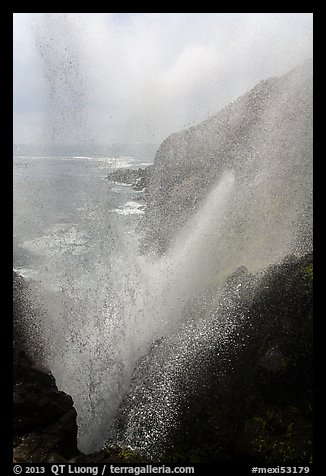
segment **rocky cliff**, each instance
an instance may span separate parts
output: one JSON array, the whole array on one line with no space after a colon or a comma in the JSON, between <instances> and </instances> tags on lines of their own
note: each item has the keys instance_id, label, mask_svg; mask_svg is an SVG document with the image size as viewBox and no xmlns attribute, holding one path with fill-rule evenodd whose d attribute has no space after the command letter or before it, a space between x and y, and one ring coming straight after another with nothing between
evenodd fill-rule
<instances>
[{"instance_id":1,"label":"rocky cliff","mask_svg":"<svg viewBox=\"0 0 326 476\"><path fill-rule=\"evenodd\" d=\"M64 458L70 458L79 453L77 449L77 435L76 412L73 406L72 398L63 392L58 391L53 376L42 368L40 355L37 351L33 359L29 351L29 333L31 329L27 330L24 315L32 313L33 309L29 296L27 285L21 277L14 273L13 283L14 287L13 329L14 333L13 352L13 404L14 416L13 425L14 447L13 457L16 462L23 462L36 463L53 460L59 462ZM40 360L35 359L36 354Z\"/></svg>"},{"instance_id":2,"label":"rocky cliff","mask_svg":"<svg viewBox=\"0 0 326 476\"><path fill-rule=\"evenodd\" d=\"M140 462L144 461L137 455L117 447L107 449L87 456L77 449L77 435L78 429L76 419L77 415L71 396L58 390L54 377L43 365L41 345L37 347L32 325L33 316L37 311L33 302L33 293L25 280L14 272L13 277L13 438L13 462L18 463L89 463L100 462L121 463Z\"/></svg>"},{"instance_id":3,"label":"rocky cliff","mask_svg":"<svg viewBox=\"0 0 326 476\"><path fill-rule=\"evenodd\" d=\"M82 454L77 448L76 414L71 397L58 390L53 377L32 361L25 350L24 341L28 336L22 328L19 310L24 281L15 276L14 360L14 462L72 462L85 463L106 462L117 463L166 462L170 463L221 462L304 465L312 462L312 287L313 273L312 256L308 254L302 258L288 257L282 263L256 275L251 274L242 266L227 281L221 294L213 290L189 303L184 312L184 320L175 334L157 341L136 367L131 387L118 411L114 427L114 437L102 451L89 455Z\"/></svg>"},{"instance_id":4,"label":"rocky cliff","mask_svg":"<svg viewBox=\"0 0 326 476\"><path fill-rule=\"evenodd\" d=\"M203 199L224 171L231 171L235 176L237 192L234 197L234 204L230 228L233 233L240 230L243 237L242 244L246 247L254 236L261 240L257 250L263 250L271 235L275 245L285 249L283 255L300 249L311 248L312 160L312 61L308 61L279 78L275 77L262 81L247 93L230 104L215 115L196 126L170 136L162 143L157 152L148 193L148 207L146 215L147 232L145 242L162 252L168 248L176 233L180 230L191 214L198 210ZM279 231L284 222L288 223L287 237ZM232 241L233 253L239 253L238 244Z\"/></svg>"},{"instance_id":5,"label":"rocky cliff","mask_svg":"<svg viewBox=\"0 0 326 476\"><path fill-rule=\"evenodd\" d=\"M131 445L147 460L175 462L217 462L234 460L256 463L309 463L312 457L312 257L310 253L312 246L312 80L311 61L280 77L264 81L215 115L197 126L166 138L158 150L154 166L144 180L149 182L146 192L148 206L146 211L144 248L153 248L161 253L167 250L190 217L200 211L205 200L227 171L233 180L228 200L222 211L223 226L211 233L213 240L203 243L202 251L211 263L210 273L197 295L190 295L179 329L172 335L154 343L149 353L138 363L131 387L118 412L115 424L115 437L102 452L87 456L80 453L76 445L76 414L71 398L57 389L54 379L42 366L42 349L34 348L32 357L29 347L30 326L24 327L24 314L34 312L21 278L14 276L14 456L16 462L74 461L85 462L141 462L141 457L126 449ZM202 255L198 254L197 266L187 274L197 274ZM211 203L210 210L217 213L222 203ZM216 277L224 270L223 287ZM117 176L110 179L127 180Z\"/></svg>"},{"instance_id":6,"label":"rocky cliff","mask_svg":"<svg viewBox=\"0 0 326 476\"><path fill-rule=\"evenodd\" d=\"M239 268L227 281L222 291L212 290L190 302L185 310L183 322L173 334L157 341L136 368L130 390L121 405L115 421L115 436L122 446L130 446L144 455L158 461L186 463L233 462L256 465L270 464L305 465L312 462L312 358L312 283L313 275L312 256L308 254L300 259L290 255L280 264L269 268L262 273L252 274L244 267Z\"/></svg>"}]
</instances>

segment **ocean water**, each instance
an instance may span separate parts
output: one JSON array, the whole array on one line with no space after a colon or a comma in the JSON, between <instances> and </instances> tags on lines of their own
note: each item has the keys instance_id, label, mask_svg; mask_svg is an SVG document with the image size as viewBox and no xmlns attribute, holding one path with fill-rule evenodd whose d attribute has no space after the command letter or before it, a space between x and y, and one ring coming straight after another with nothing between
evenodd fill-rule
<instances>
[{"instance_id":1,"label":"ocean water","mask_svg":"<svg viewBox=\"0 0 326 476\"><path fill-rule=\"evenodd\" d=\"M14 269L28 280L31 291L31 300L36 312L25 316L26 324L30 327L29 342L31 350L38 349L37 362L52 372L59 388L72 396L77 411L78 443L82 451L88 452L98 449L107 440L107 430L122 397L128 386L135 361L140 354L139 341L135 338L137 326L144 306L139 273L137 224L144 211L142 193L125 184L110 181L105 177L109 172L118 168L136 168L150 165L149 161L128 157L111 158L73 157L14 157L13 206L13 259Z\"/></svg>"},{"instance_id":2,"label":"ocean water","mask_svg":"<svg viewBox=\"0 0 326 476\"><path fill-rule=\"evenodd\" d=\"M47 272L51 272L54 285L54 269L49 270L49 266L57 263L57 272L68 269L78 272L78 261L86 266L87 259L91 261L112 250L119 229L123 233L133 233L136 221L143 212L142 193L134 191L130 185L110 182L106 177L109 172L118 168L136 168L150 165L150 160L131 157L32 157L20 156L13 159L13 264L16 271L27 278L44 278Z\"/></svg>"}]
</instances>

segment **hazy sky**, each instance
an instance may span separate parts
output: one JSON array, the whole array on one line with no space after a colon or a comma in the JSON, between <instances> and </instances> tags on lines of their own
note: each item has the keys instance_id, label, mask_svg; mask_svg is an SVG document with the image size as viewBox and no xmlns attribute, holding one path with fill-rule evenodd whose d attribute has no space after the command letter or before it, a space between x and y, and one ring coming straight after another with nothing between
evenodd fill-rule
<instances>
[{"instance_id":1,"label":"hazy sky","mask_svg":"<svg viewBox=\"0 0 326 476\"><path fill-rule=\"evenodd\" d=\"M218 110L265 78L284 73L306 58L312 57L312 13L274 13L270 14L238 13L80 13L15 13L14 18L14 142L35 144L54 143L114 143L141 142L160 143L167 135L199 122Z\"/></svg>"}]
</instances>

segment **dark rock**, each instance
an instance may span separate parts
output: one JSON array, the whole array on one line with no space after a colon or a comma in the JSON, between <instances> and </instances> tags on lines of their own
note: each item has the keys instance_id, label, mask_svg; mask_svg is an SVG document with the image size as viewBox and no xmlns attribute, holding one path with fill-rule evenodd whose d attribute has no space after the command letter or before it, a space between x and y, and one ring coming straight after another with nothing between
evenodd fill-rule
<instances>
[{"instance_id":1,"label":"dark rock","mask_svg":"<svg viewBox=\"0 0 326 476\"><path fill-rule=\"evenodd\" d=\"M307 226L312 204L312 63L308 61L283 76L262 81L251 90L231 103L216 114L196 126L173 134L163 141L156 154L147 196L147 208L144 221L148 228L144 245L164 253L176 234L200 206L210 190L224 172L232 170L237 180L238 198L238 213L232 217L233 237L245 229L249 240L253 240L250 234L263 219L269 234L275 233L275 244L279 238L277 232L280 218L290 226L295 204L296 224L304 222L306 226L301 232L301 240L311 241L311 224ZM243 223L243 217L249 207L254 215ZM241 201L245 201L245 210L241 206ZM275 165L273 169L268 168L270 163ZM258 188L257 177L261 181Z\"/></svg>"},{"instance_id":2,"label":"dark rock","mask_svg":"<svg viewBox=\"0 0 326 476\"><path fill-rule=\"evenodd\" d=\"M227 280L221 294L213 290L189 304L185 311L185 320L173 334L157 341L136 367L130 389L117 412L115 430L119 441L134 448L143 455L167 463L181 463L242 462L252 464L309 464L312 455L312 255L299 258L293 256L255 276L242 267L235 271ZM168 420L172 411L173 419Z\"/></svg>"},{"instance_id":3,"label":"dark rock","mask_svg":"<svg viewBox=\"0 0 326 476\"><path fill-rule=\"evenodd\" d=\"M148 186L150 180L153 167L148 165L146 168L130 169L118 169L114 171L109 173L107 177L109 180L123 183L127 184L132 185L134 190L139 191L143 190L145 191Z\"/></svg>"},{"instance_id":4,"label":"dark rock","mask_svg":"<svg viewBox=\"0 0 326 476\"><path fill-rule=\"evenodd\" d=\"M216 300L213 289L205 307L198 305L198 319L193 319L194 327L206 321L217 331L209 346L196 344L196 358L177 368L175 389L178 397L178 424L169 428L164 444L162 460L172 462L249 462L255 464L306 464L312 457L312 256L296 257L311 249L312 76L309 64L280 77L261 82L256 87L212 117L197 126L169 137L160 146L153 167L135 170L117 170L109 175L108 179L131 184L137 190L145 190L148 206L146 214L148 242L162 252L168 248L173 236L199 207L209 190L219 179L223 171L233 169L238 182L237 213L232 214L227 231L229 253L236 264L237 252L240 258L254 245L257 256L267 254L273 263L279 247L283 250L284 226L296 226L291 236L297 236L298 246L292 251L297 253L257 276L252 275L242 266L226 281L223 295ZM16 462L76 461L81 462L138 462L149 459L122 448L107 448L93 455L83 455L77 450L76 439L77 434L76 415L71 398L57 389L54 378L42 368L41 359L35 359L36 354L42 355L42 347L30 354L25 337L29 329L21 315L35 312L28 302L24 281L15 274L14 279L14 458ZM251 317L241 324L241 332L232 334L232 341L219 341L217 330L242 317ZM153 357L150 353L140 364L136 373L148 390L147 395L140 389L142 399L155 397L151 380L138 369L144 370ZM128 394L121 407L119 426L122 434L128 419ZM261 186L256 181L262 163L275 165L266 168L268 178ZM153 345L150 352L158 354L167 341L163 339ZM190 306L184 320L189 323L197 306ZM164 367L161 360L162 365L150 370L155 374ZM140 424L138 431L141 437L145 432ZM249 207L251 216L244 215ZM146 415L147 421L156 416ZM262 232L257 241L257 230ZM267 251L266 241L271 244Z\"/></svg>"},{"instance_id":5,"label":"dark rock","mask_svg":"<svg viewBox=\"0 0 326 476\"><path fill-rule=\"evenodd\" d=\"M34 358L28 354L28 327L24 323L24 318L26 311L30 310L29 299L32 299L28 285L21 277L14 273L14 310L13 383L14 387L13 398L14 419L13 424L13 462L18 463L88 463L104 462L117 463L123 463L142 462L141 457L135 453L118 448L103 450L87 456L77 449L77 432L76 413L71 396L57 389L54 377L48 372L38 367Z\"/></svg>"},{"instance_id":6,"label":"dark rock","mask_svg":"<svg viewBox=\"0 0 326 476\"><path fill-rule=\"evenodd\" d=\"M21 277L14 273L14 320L13 324L14 334L13 357L13 408L14 418L13 425L14 447L14 458L16 462L26 462L35 463L46 462L51 454L56 453L63 457L71 457L79 453L77 447L77 435L76 412L73 406L72 397L58 390L53 376L37 367L31 356L27 354L25 343L26 331L23 320L24 313L21 311L25 304L28 309L27 285Z\"/></svg>"},{"instance_id":7,"label":"dark rock","mask_svg":"<svg viewBox=\"0 0 326 476\"><path fill-rule=\"evenodd\" d=\"M196 395L188 393L186 388L180 427L175 434L171 433L171 442L165 456L167 460L190 462L194 458L199 462L231 461L268 464L306 464L312 462L312 255L301 258L289 258L280 265L271 267L254 283L247 327L242 329L239 341L244 333L250 336L243 347L233 343L235 351L230 354L232 371L224 382L216 371L221 365L219 357L215 361L212 353L210 359L205 359L205 382L198 378L198 373L188 369L197 379L192 383L196 388L205 385L205 390ZM207 375L211 376L207 382Z\"/></svg>"},{"instance_id":8,"label":"dark rock","mask_svg":"<svg viewBox=\"0 0 326 476\"><path fill-rule=\"evenodd\" d=\"M269 349L268 349L264 355L262 357L259 364L260 365L265 368L269 371L273 371L276 372L280 370L281 369L284 362L284 357L283 355L277 347L273 347Z\"/></svg>"}]
</instances>

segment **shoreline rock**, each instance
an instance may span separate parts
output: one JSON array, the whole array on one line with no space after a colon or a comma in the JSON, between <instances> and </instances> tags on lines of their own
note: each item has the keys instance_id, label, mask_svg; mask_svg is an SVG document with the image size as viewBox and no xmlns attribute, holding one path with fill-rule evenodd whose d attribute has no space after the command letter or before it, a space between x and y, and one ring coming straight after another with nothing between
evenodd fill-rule
<instances>
[{"instance_id":1,"label":"shoreline rock","mask_svg":"<svg viewBox=\"0 0 326 476\"><path fill-rule=\"evenodd\" d=\"M114 437L124 446L130 445L142 455L170 463L228 463L233 462L256 465L298 464L305 465L312 462L312 369L312 285L313 275L312 254L301 257L288 256L279 264L270 266L262 273L252 274L243 266L229 277L221 295L217 296L214 289L190 303L179 330L157 341L136 367L129 391L118 409L114 425ZM169 393L165 392L165 382L169 382ZM233 329L225 339L224 330ZM166 411L167 404L174 407ZM168 420L171 410L173 417Z\"/></svg>"},{"instance_id":2,"label":"shoreline rock","mask_svg":"<svg viewBox=\"0 0 326 476\"><path fill-rule=\"evenodd\" d=\"M70 396L58 390L53 376L42 369L33 360L26 349L24 323L21 311L25 303L28 310L27 285L21 277L14 273L13 281L14 297L13 330L14 339L13 346L13 455L15 462L22 462L37 463L46 461L54 453L63 458L70 458L78 454L77 443L77 429L76 418L77 414Z\"/></svg>"},{"instance_id":3,"label":"shoreline rock","mask_svg":"<svg viewBox=\"0 0 326 476\"><path fill-rule=\"evenodd\" d=\"M251 315L247 331L251 339L238 356L230 354L233 370L229 375L224 389L223 382L215 379L216 371L214 353L199 355L193 365L195 378L191 386L183 388L183 382L179 381L182 406L179 425L176 431L171 428L165 454L159 459L120 447L108 446L97 452L86 455L77 449L76 411L70 396L58 390L53 376L38 367L26 352L24 345L24 334L21 330L17 301L14 307L14 441L13 458L16 463L70 462L75 463L169 463L222 462L233 461L257 464L305 464L312 463L312 283L313 275L312 254L300 258L289 256L281 264L269 267L257 284L243 267L228 279L228 284L232 289L242 283L246 291L243 302L240 298L238 311L242 313L244 307ZM14 274L14 289L25 287L23 279ZM185 370L191 381L192 366ZM197 388L195 392L186 393L192 388ZM163 339L155 348L165 344ZM204 366L202 370L198 366L201 361Z\"/></svg>"},{"instance_id":4,"label":"shoreline rock","mask_svg":"<svg viewBox=\"0 0 326 476\"><path fill-rule=\"evenodd\" d=\"M145 246L161 254L167 250L180 230L200 207L208 193L226 172L231 171L236 178L237 204L233 210L231 226L235 229L247 232L249 245L257 235L250 232L259 227L261 220L268 216L265 222L268 237L275 233L274 243L278 243L278 236L283 236L282 232L275 232L279 227L279 221L298 224L297 236L304 229L300 242L305 243L304 249L308 250L312 240L312 200L311 196L312 184L313 127L312 114L312 61L307 61L282 76L261 81L250 90L207 119L192 127L172 134L163 141L157 150L147 194L147 208L144 216L146 228ZM291 206L296 203L295 213ZM249 208L252 216L246 215ZM237 252L236 246L232 254Z\"/></svg>"},{"instance_id":5,"label":"shoreline rock","mask_svg":"<svg viewBox=\"0 0 326 476\"><path fill-rule=\"evenodd\" d=\"M144 168L132 169L125 169L121 168L109 173L107 176L107 179L113 181L131 185L135 191L146 191L147 188L151 179L153 168L152 164Z\"/></svg>"},{"instance_id":6,"label":"shoreline rock","mask_svg":"<svg viewBox=\"0 0 326 476\"><path fill-rule=\"evenodd\" d=\"M64 392L58 390L55 380L52 374L44 369L41 362L31 356L28 347L28 329L24 322L25 313L33 312L29 300L31 299L28 283L14 271L13 276L13 399L13 463L84 463L107 462L114 463L143 461L138 455L120 448L111 448L87 455L78 450L77 443L78 426L76 421L77 413L74 406L72 397Z\"/></svg>"}]
</instances>

